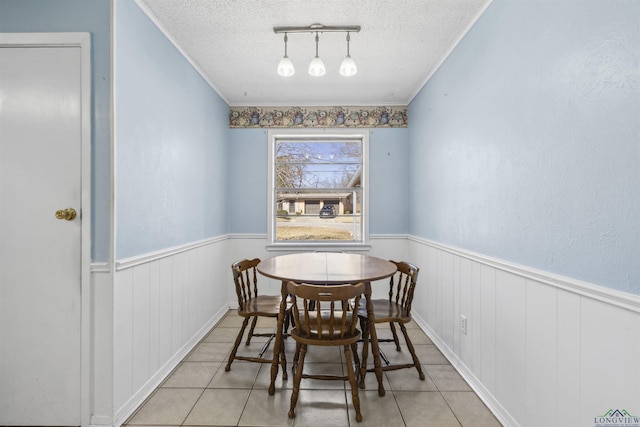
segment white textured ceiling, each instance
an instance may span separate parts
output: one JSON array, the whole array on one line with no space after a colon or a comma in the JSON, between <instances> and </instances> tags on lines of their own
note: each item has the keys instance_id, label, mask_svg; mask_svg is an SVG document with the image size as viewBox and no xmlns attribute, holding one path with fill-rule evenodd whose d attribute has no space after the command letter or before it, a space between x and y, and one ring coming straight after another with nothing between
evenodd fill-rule
<instances>
[{"instance_id":1,"label":"white textured ceiling","mask_svg":"<svg viewBox=\"0 0 640 427\"><path fill-rule=\"evenodd\" d=\"M353 106L382 105L407 105L490 3L491 0L330 0L319 1L297 0L137 0L139 5L189 59L230 106L287 106L334 105ZM320 33L319 55L325 62L327 73L322 77L311 77L306 70L315 53L314 34L289 34L288 55L297 70L294 76L285 79L276 73L276 67L284 52L283 35L272 32L274 26L307 26L314 23L328 25L361 25L361 32L351 34L350 52L358 67L358 73L349 79L339 75L338 68L346 53L345 33Z\"/></svg>"}]
</instances>

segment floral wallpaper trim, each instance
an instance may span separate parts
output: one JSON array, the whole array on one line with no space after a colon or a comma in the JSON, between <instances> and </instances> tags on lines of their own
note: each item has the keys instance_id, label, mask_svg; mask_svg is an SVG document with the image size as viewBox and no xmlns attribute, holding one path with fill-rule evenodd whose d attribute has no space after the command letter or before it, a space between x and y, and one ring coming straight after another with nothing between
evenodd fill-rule
<instances>
[{"instance_id":1,"label":"floral wallpaper trim","mask_svg":"<svg viewBox=\"0 0 640 427\"><path fill-rule=\"evenodd\" d=\"M407 127L408 122L407 107L401 106L397 107L231 107L229 115L229 128L352 128L390 128L397 127L402 128Z\"/></svg>"}]
</instances>

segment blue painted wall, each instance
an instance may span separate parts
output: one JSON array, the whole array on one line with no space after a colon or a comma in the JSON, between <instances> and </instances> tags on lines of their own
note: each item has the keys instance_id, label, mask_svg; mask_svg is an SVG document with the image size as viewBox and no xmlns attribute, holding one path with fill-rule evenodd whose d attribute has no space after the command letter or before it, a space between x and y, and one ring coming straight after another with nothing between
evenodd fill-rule
<instances>
[{"instance_id":1,"label":"blue painted wall","mask_svg":"<svg viewBox=\"0 0 640 427\"><path fill-rule=\"evenodd\" d=\"M370 185L369 196L369 226L371 234L407 234L409 230L408 223L409 194L408 187L409 172L408 168L409 154L409 129L371 129L369 159L370 163L369 176Z\"/></svg>"},{"instance_id":2,"label":"blue painted wall","mask_svg":"<svg viewBox=\"0 0 640 427\"><path fill-rule=\"evenodd\" d=\"M371 234L406 234L408 230L408 168L408 128L394 128L392 129L372 129L369 138L370 221L369 226ZM268 160L268 142L267 131L263 129L231 129L229 147L229 233L250 233L265 234L267 230Z\"/></svg>"},{"instance_id":3,"label":"blue painted wall","mask_svg":"<svg viewBox=\"0 0 640 427\"><path fill-rule=\"evenodd\" d=\"M0 32L91 32L92 52L92 192L92 260L97 261L107 261L109 256L110 204L110 95L109 91L110 77L110 0L0 0Z\"/></svg>"},{"instance_id":4,"label":"blue painted wall","mask_svg":"<svg viewBox=\"0 0 640 427\"><path fill-rule=\"evenodd\" d=\"M115 3L116 43L116 88L116 259L122 259L226 234L228 227L226 208L227 190L226 148L229 136L228 121L228 106L223 101L132 0L122 0Z\"/></svg>"},{"instance_id":5,"label":"blue painted wall","mask_svg":"<svg viewBox=\"0 0 640 427\"><path fill-rule=\"evenodd\" d=\"M632 0L554 1L523 1L495 0L469 33L410 105L410 204L409 233L487 255L640 295L640 2Z\"/></svg>"},{"instance_id":6,"label":"blue painted wall","mask_svg":"<svg viewBox=\"0 0 640 427\"><path fill-rule=\"evenodd\" d=\"M229 232L243 234L267 234L268 165L268 144L267 131L263 129L230 129L228 152L229 157L228 168L228 181L229 189L228 194Z\"/></svg>"}]
</instances>

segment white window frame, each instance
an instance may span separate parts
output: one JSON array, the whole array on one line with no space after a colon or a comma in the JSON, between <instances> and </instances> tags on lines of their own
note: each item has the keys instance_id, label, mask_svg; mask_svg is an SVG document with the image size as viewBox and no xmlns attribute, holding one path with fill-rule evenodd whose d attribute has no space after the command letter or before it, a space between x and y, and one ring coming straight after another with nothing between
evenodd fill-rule
<instances>
[{"instance_id":1,"label":"white window frame","mask_svg":"<svg viewBox=\"0 0 640 427\"><path fill-rule=\"evenodd\" d=\"M313 129L273 129L268 131L268 150L267 215L268 221L267 244L267 250L272 251L282 250L287 251L304 250L345 251L370 250L369 239L369 129ZM275 168L275 153L276 141L283 138L307 140L320 139L337 139L341 138L350 139L358 138L362 140L362 164L361 187L362 191L361 212L362 240L358 242L350 241L332 241L328 242L308 241L276 241L275 236L276 230L275 226L276 212L274 202Z\"/></svg>"}]
</instances>

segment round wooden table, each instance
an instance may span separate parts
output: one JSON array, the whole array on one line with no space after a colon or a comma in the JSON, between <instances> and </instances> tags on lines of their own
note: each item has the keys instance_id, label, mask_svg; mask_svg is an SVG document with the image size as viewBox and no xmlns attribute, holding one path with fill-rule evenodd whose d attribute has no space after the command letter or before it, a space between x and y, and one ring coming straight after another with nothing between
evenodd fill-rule
<instances>
[{"instance_id":1,"label":"round wooden table","mask_svg":"<svg viewBox=\"0 0 640 427\"><path fill-rule=\"evenodd\" d=\"M257 268L259 274L282 281L281 293L283 297L277 327L269 390L270 395L275 394L275 381L278 371L278 362L283 339L282 334L287 293L286 288L287 282L329 285L365 283L365 295L367 308L372 351L376 376L378 381L378 392L381 397L385 394L382 379L382 370L373 309L371 302L371 282L392 276L397 270L396 265L386 260L366 255L342 253L315 252L311 253L298 253L273 257L260 262Z\"/></svg>"}]
</instances>

